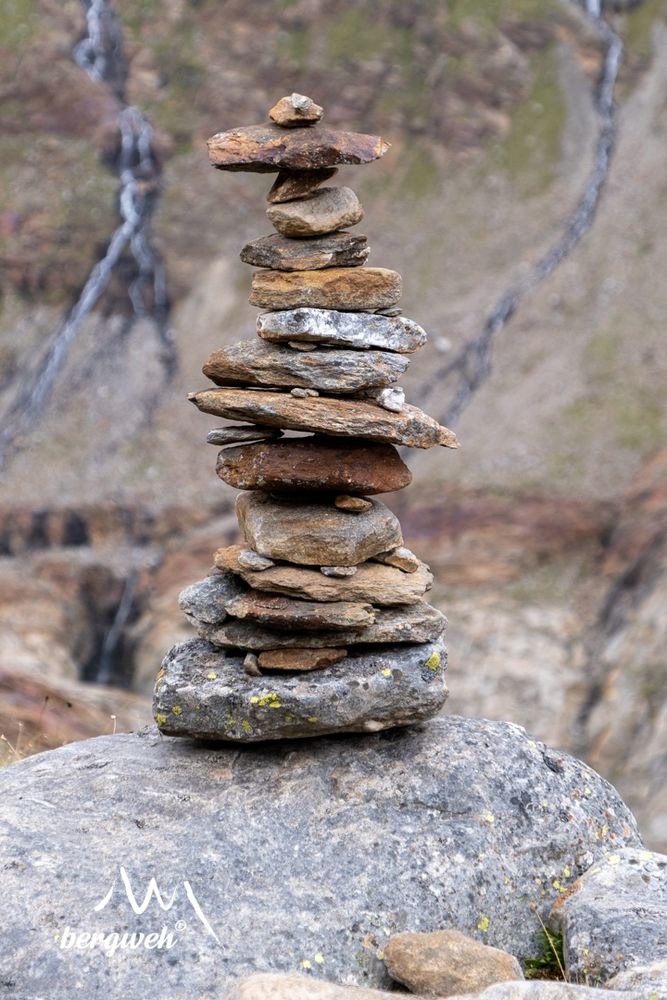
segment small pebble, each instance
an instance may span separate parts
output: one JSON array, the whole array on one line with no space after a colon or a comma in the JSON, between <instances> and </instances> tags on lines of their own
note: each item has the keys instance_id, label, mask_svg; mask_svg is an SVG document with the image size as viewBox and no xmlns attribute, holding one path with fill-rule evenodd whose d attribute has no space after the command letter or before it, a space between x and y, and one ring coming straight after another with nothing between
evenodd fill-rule
<instances>
[{"instance_id":1,"label":"small pebble","mask_svg":"<svg viewBox=\"0 0 667 1000\"><path fill-rule=\"evenodd\" d=\"M393 412L401 412L405 405L405 395L404 390L399 386L382 389L378 394L376 398L378 405L387 410Z\"/></svg>"},{"instance_id":2,"label":"small pebble","mask_svg":"<svg viewBox=\"0 0 667 1000\"><path fill-rule=\"evenodd\" d=\"M243 664L244 670L247 675L257 677L262 675L259 665L258 656L250 652L246 654Z\"/></svg>"},{"instance_id":3,"label":"small pebble","mask_svg":"<svg viewBox=\"0 0 667 1000\"><path fill-rule=\"evenodd\" d=\"M292 396L299 398L304 398L315 397L319 396L319 392L317 390L313 389L298 387L296 387L290 390Z\"/></svg>"},{"instance_id":4,"label":"small pebble","mask_svg":"<svg viewBox=\"0 0 667 1000\"><path fill-rule=\"evenodd\" d=\"M329 577L339 577L341 578L353 576L357 571L357 566L351 566L347 567L341 566L321 566L320 569L321 573Z\"/></svg>"},{"instance_id":5,"label":"small pebble","mask_svg":"<svg viewBox=\"0 0 667 1000\"><path fill-rule=\"evenodd\" d=\"M346 495L337 495L334 502L336 508L352 513L362 513L372 507L372 502L361 497Z\"/></svg>"},{"instance_id":6,"label":"small pebble","mask_svg":"<svg viewBox=\"0 0 667 1000\"><path fill-rule=\"evenodd\" d=\"M288 346L293 349L305 352L316 350L318 345L316 343L312 343L293 341L288 341Z\"/></svg>"},{"instance_id":7,"label":"small pebble","mask_svg":"<svg viewBox=\"0 0 667 1000\"><path fill-rule=\"evenodd\" d=\"M261 571L268 569L276 565L271 559L262 556L253 550L249 549L243 550L238 554L238 561L239 565L248 570Z\"/></svg>"}]
</instances>

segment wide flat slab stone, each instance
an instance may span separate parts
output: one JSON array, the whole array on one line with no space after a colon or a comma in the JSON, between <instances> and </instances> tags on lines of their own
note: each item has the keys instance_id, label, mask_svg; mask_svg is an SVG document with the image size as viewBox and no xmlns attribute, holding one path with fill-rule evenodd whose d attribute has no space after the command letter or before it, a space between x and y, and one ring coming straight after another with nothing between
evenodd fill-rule
<instances>
[{"instance_id":1,"label":"wide flat slab stone","mask_svg":"<svg viewBox=\"0 0 667 1000\"><path fill-rule=\"evenodd\" d=\"M362 513L352 515L326 503L283 501L258 492L244 492L236 498L236 511L240 526L250 547L264 557L308 565L331 565L352 566L393 545L400 545L402 541L401 529L397 518L384 504L374 500L370 509ZM398 539L386 545L384 539Z\"/></svg>"},{"instance_id":2,"label":"wide flat slab stone","mask_svg":"<svg viewBox=\"0 0 667 1000\"><path fill-rule=\"evenodd\" d=\"M243 170L255 172L274 172L281 169L312 170L348 164L363 164L379 159L391 146L379 136L336 130L320 126L286 129L274 124L262 124L240 127L214 134L207 142L210 163L221 170Z\"/></svg>"},{"instance_id":3,"label":"wide flat slab stone","mask_svg":"<svg viewBox=\"0 0 667 1000\"><path fill-rule=\"evenodd\" d=\"M333 267L310 271L259 270L253 274L250 304L264 309L281 310L303 307L312 307L336 310L362 310L372 311L393 306L400 300L402 283L400 274L390 269L378 267L349 268L345 267Z\"/></svg>"},{"instance_id":4,"label":"wide flat slab stone","mask_svg":"<svg viewBox=\"0 0 667 1000\"><path fill-rule=\"evenodd\" d=\"M440 710L447 696L445 681L446 651L440 643L372 653L350 654L327 668L304 674L300 672L249 676L242 670L242 658L196 639L175 646L165 657L156 684L153 706L155 718L162 732L169 735L252 742L343 732L374 732L428 718Z\"/></svg>"},{"instance_id":5,"label":"wide flat slab stone","mask_svg":"<svg viewBox=\"0 0 667 1000\"><path fill-rule=\"evenodd\" d=\"M298 398L286 393L221 387L189 394L188 399L204 412L235 420L245 420L292 430L313 432L331 436L360 438L372 441L427 449L438 445L454 449L460 447L454 432L440 424L417 407L407 404L400 413L394 413L368 402L329 398Z\"/></svg>"},{"instance_id":6,"label":"wide flat slab stone","mask_svg":"<svg viewBox=\"0 0 667 1000\"><path fill-rule=\"evenodd\" d=\"M336 439L306 438L302 439L288 439L270 446L264 443L224 449L219 453L216 469L218 476L234 488L248 490L261 489L274 490L313 489L364 496L401 490L410 484L413 476L393 446L380 444L370 445L355 441L348 446Z\"/></svg>"},{"instance_id":7,"label":"wide flat slab stone","mask_svg":"<svg viewBox=\"0 0 667 1000\"><path fill-rule=\"evenodd\" d=\"M249 746L206 747L191 741L166 739L155 732L99 737L28 758L0 770L0 867L2 871L0 978L7 1000L71 1000L79 994L87 1000L221 998L234 977L256 972L297 972L309 961L313 983L329 980L389 989L390 981L379 953L393 933L451 926L521 957L539 954L539 923L530 906L545 920L556 895L553 880L568 888L591 864L625 845L641 847L634 820L614 789L584 764L529 737L520 727L500 722L446 717L388 732ZM110 958L99 945L81 950L62 946L66 929L92 934L159 933L164 925L173 936L172 947L120 949ZM140 903L153 877L165 900L175 893L171 910L162 912L154 896L141 916L134 913L119 871L121 864ZM206 929L186 893L185 881L215 937ZM110 892L109 904L95 910Z\"/></svg>"},{"instance_id":8,"label":"wide flat slab stone","mask_svg":"<svg viewBox=\"0 0 667 1000\"><path fill-rule=\"evenodd\" d=\"M364 313L360 314L329 309L300 308L296 309L272 311L260 314L257 320L257 331L260 337L277 342L294 342L317 343L368 349L376 348L404 353L411 353L419 349L428 340L425 331L415 322L402 316L388 316Z\"/></svg>"},{"instance_id":9,"label":"wide flat slab stone","mask_svg":"<svg viewBox=\"0 0 667 1000\"><path fill-rule=\"evenodd\" d=\"M313 351L303 353L284 346L255 338L218 349L207 360L203 367L203 374L219 386L305 387L333 393L351 393L365 388L388 386L398 381L410 363L406 357L389 352L341 350L329 347L318 347Z\"/></svg>"},{"instance_id":10,"label":"wide flat slab stone","mask_svg":"<svg viewBox=\"0 0 667 1000\"><path fill-rule=\"evenodd\" d=\"M271 204L266 211L267 217L277 231L287 237L310 237L333 233L344 228L358 224L363 218L364 212L357 196L350 187L322 187L307 197L284 203Z\"/></svg>"},{"instance_id":11,"label":"wide flat slab stone","mask_svg":"<svg viewBox=\"0 0 667 1000\"><path fill-rule=\"evenodd\" d=\"M271 628L312 630L327 629L344 629L364 627L372 624L375 619L375 612L370 604L340 601L327 603L303 600L257 591L237 596L226 603L225 607L226 613L238 619L254 622Z\"/></svg>"},{"instance_id":12,"label":"wide flat slab stone","mask_svg":"<svg viewBox=\"0 0 667 1000\"><path fill-rule=\"evenodd\" d=\"M241 260L250 265L285 271L314 270L338 266L358 266L365 263L370 253L366 236L342 232L336 232L324 237L297 240L288 238L277 233L259 238L245 245L240 254Z\"/></svg>"},{"instance_id":13,"label":"wide flat slab stone","mask_svg":"<svg viewBox=\"0 0 667 1000\"><path fill-rule=\"evenodd\" d=\"M214 557L216 566L239 574L249 586L266 591L313 600L326 601L346 600L368 602L382 606L408 604L419 602L432 585L434 578L427 565L421 562L416 572L407 574L399 569L372 562L360 564L353 576L339 578L326 576L318 570L286 564L276 565L259 572L247 569L238 558L243 550L240 545L217 549Z\"/></svg>"}]
</instances>

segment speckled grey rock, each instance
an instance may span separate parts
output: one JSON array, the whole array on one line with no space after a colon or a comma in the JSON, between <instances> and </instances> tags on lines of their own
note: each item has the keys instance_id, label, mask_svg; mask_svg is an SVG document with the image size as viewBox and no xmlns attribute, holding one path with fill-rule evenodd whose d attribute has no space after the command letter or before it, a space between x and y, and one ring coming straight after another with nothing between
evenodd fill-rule
<instances>
[{"instance_id":1,"label":"speckled grey rock","mask_svg":"<svg viewBox=\"0 0 667 1000\"><path fill-rule=\"evenodd\" d=\"M238 576L228 572L219 571L214 574L189 586L181 592L178 599L180 608L188 617L196 615L198 621L216 624L225 620L226 616L225 605L233 599L246 593L248 588L240 582Z\"/></svg>"},{"instance_id":2,"label":"speckled grey rock","mask_svg":"<svg viewBox=\"0 0 667 1000\"><path fill-rule=\"evenodd\" d=\"M650 997L654 1000L667 1000L667 960L662 960L646 965L632 966L619 973L606 982L605 985L608 990L636 990L641 992L643 996Z\"/></svg>"},{"instance_id":3,"label":"speckled grey rock","mask_svg":"<svg viewBox=\"0 0 667 1000\"><path fill-rule=\"evenodd\" d=\"M230 980L256 971L298 972L308 960L314 978L389 988L389 979L379 953L391 933L451 926L520 956L537 954L539 924L529 908L533 902L544 920L556 894L552 881L569 884L607 850L640 844L634 821L614 790L585 765L530 739L521 728L504 723L445 717L404 730L256 746L209 747L149 734L109 736L67 745L0 769L1 979L3 1000L110 1000L221 999ZM119 952L110 960L99 947L84 952L60 947L66 927L88 932L160 931L166 925L175 936L173 948ZM576 987L525 983L491 988L484 1000L580 997ZM143 916L133 914L118 875L121 864L141 901L153 876L163 896L177 893L172 910L162 913L153 897ZM184 892L185 879L218 940L205 929ZM116 884L108 906L93 910Z\"/></svg>"},{"instance_id":4,"label":"speckled grey rock","mask_svg":"<svg viewBox=\"0 0 667 1000\"><path fill-rule=\"evenodd\" d=\"M429 718L438 712L448 695L445 680L446 653L443 644L429 644L350 655L319 671L250 676L242 670L242 657L219 649L199 639L176 645L165 657L156 683L153 706L155 718L162 732L174 736L191 736L244 743L336 733L369 733Z\"/></svg>"},{"instance_id":5,"label":"speckled grey rock","mask_svg":"<svg viewBox=\"0 0 667 1000\"><path fill-rule=\"evenodd\" d=\"M301 341L359 348L376 348L404 353L410 353L417 350L426 342L427 334L417 323L402 316L389 317L382 315L337 311L329 309L300 308L262 313L257 319L257 329L259 336L265 339L280 342Z\"/></svg>"},{"instance_id":6,"label":"speckled grey rock","mask_svg":"<svg viewBox=\"0 0 667 1000\"><path fill-rule=\"evenodd\" d=\"M621 850L605 855L582 877L574 892L555 904L551 914L551 926L562 931L567 974L574 978L586 976L602 983L627 968L667 959L667 856L640 850Z\"/></svg>"},{"instance_id":7,"label":"speckled grey rock","mask_svg":"<svg viewBox=\"0 0 667 1000\"><path fill-rule=\"evenodd\" d=\"M283 436L281 430L277 428L265 427L259 425L233 426L213 429L207 433L207 443L220 446L238 443L275 440Z\"/></svg>"},{"instance_id":8,"label":"speckled grey rock","mask_svg":"<svg viewBox=\"0 0 667 1000\"><path fill-rule=\"evenodd\" d=\"M510 982L495 984L479 993L450 996L447 1000L652 1000L643 993L622 993L560 981L535 980L515 983Z\"/></svg>"}]
</instances>

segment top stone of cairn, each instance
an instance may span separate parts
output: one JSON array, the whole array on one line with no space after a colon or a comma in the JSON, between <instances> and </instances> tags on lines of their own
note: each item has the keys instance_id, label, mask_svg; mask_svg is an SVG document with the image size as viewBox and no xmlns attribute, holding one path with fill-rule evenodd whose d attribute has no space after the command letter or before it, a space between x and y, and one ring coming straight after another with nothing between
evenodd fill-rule
<instances>
[{"instance_id":1,"label":"top stone of cairn","mask_svg":"<svg viewBox=\"0 0 667 1000\"><path fill-rule=\"evenodd\" d=\"M369 163L381 157L390 147L380 136L331 129L317 124L323 113L322 109L305 95L293 94L278 101L268 114L272 120L265 124L239 127L213 135L207 142L210 163L219 169L236 171L273 172L281 170L322 170L340 165Z\"/></svg>"}]
</instances>

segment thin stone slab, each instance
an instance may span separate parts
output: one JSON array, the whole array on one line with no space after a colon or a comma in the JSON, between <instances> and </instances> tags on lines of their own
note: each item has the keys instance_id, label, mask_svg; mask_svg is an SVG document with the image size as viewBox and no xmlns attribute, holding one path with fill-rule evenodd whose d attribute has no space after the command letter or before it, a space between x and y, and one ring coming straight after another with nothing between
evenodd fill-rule
<instances>
[{"instance_id":1,"label":"thin stone slab","mask_svg":"<svg viewBox=\"0 0 667 1000\"><path fill-rule=\"evenodd\" d=\"M307 96L297 93L292 94L282 98L269 110L269 117L274 123L287 128L315 124L322 118L324 109Z\"/></svg>"},{"instance_id":2,"label":"thin stone slab","mask_svg":"<svg viewBox=\"0 0 667 1000\"><path fill-rule=\"evenodd\" d=\"M339 648L323 649L299 648L291 650L282 649L266 651L259 654L258 665L265 670L296 671L308 671L326 668L345 658L349 654L346 649Z\"/></svg>"},{"instance_id":3,"label":"thin stone slab","mask_svg":"<svg viewBox=\"0 0 667 1000\"><path fill-rule=\"evenodd\" d=\"M460 446L453 431L441 425L418 408L408 404L397 414L367 402L319 397L301 399L285 393L247 389L215 388L189 394L188 399L202 411L230 419L255 421L261 424L299 431L308 431L338 437L351 437L391 444L427 449L438 445L455 449Z\"/></svg>"},{"instance_id":4,"label":"thin stone slab","mask_svg":"<svg viewBox=\"0 0 667 1000\"><path fill-rule=\"evenodd\" d=\"M235 128L212 136L207 142L210 163L221 170L261 172L274 172L282 169L299 170L316 170L340 165L369 163L384 155L391 145L378 136L344 131L317 126L287 130L275 124L263 124Z\"/></svg>"},{"instance_id":5,"label":"thin stone slab","mask_svg":"<svg viewBox=\"0 0 667 1000\"><path fill-rule=\"evenodd\" d=\"M297 240L288 238L277 233L259 238L247 244L240 253L241 260L249 265L284 271L303 271L334 267L352 267L364 264L370 253L366 236L342 232L337 232L324 237Z\"/></svg>"},{"instance_id":6,"label":"thin stone slab","mask_svg":"<svg viewBox=\"0 0 667 1000\"><path fill-rule=\"evenodd\" d=\"M317 270L287 272L275 270L263 270L256 272L253 276L250 304L264 309L279 310L307 307L355 311L370 311L397 303L401 296L401 275L387 268L371 267L353 268L335 267Z\"/></svg>"},{"instance_id":7,"label":"thin stone slab","mask_svg":"<svg viewBox=\"0 0 667 1000\"><path fill-rule=\"evenodd\" d=\"M366 445L360 442L345 444L336 439L314 438L302 438L266 444L262 443L224 449L219 453L216 468L219 477L234 488L246 490L264 489L271 490L320 490L364 496L396 491L409 485L412 478L410 471L392 445Z\"/></svg>"},{"instance_id":8,"label":"thin stone slab","mask_svg":"<svg viewBox=\"0 0 667 1000\"><path fill-rule=\"evenodd\" d=\"M268 193L266 199L270 204L282 203L299 198L308 196L318 189L320 185L338 173L337 168L333 167L320 170L308 170L298 171L286 170L280 171Z\"/></svg>"},{"instance_id":9,"label":"thin stone slab","mask_svg":"<svg viewBox=\"0 0 667 1000\"><path fill-rule=\"evenodd\" d=\"M217 624L199 621L195 615L187 614L200 637L220 647L255 651L279 648L296 648L304 646L321 647L397 644L408 643L426 643L440 638L446 629L447 619L438 610L423 602L410 605L376 609L375 623L364 628L352 629L323 629L302 634L274 629L228 617L224 622Z\"/></svg>"},{"instance_id":10,"label":"thin stone slab","mask_svg":"<svg viewBox=\"0 0 667 1000\"><path fill-rule=\"evenodd\" d=\"M389 316L311 308L300 308L268 312L260 315L257 320L257 332L263 339L279 342L295 342L328 344L334 346L369 349L374 348L402 353L414 353L428 340L425 331L415 322L402 316Z\"/></svg>"},{"instance_id":11,"label":"thin stone slab","mask_svg":"<svg viewBox=\"0 0 667 1000\"><path fill-rule=\"evenodd\" d=\"M363 627L373 624L375 620L375 612L370 604L365 604L339 601L330 603L312 602L258 592L254 592L241 595L227 602L225 609L230 616L272 628L285 629L302 629L307 631L321 629L345 629Z\"/></svg>"},{"instance_id":12,"label":"thin stone slab","mask_svg":"<svg viewBox=\"0 0 667 1000\"><path fill-rule=\"evenodd\" d=\"M433 584L433 576L426 564L421 562L416 572L407 574L398 569L373 562L367 562L358 566L353 576L339 578L326 576L317 570L288 564L276 565L260 572L250 569L241 562L242 547L235 545L216 550L214 558L215 564L218 568L231 571L241 576L250 587L284 595L318 601L337 601L341 600L367 602L382 606L412 604L421 600Z\"/></svg>"},{"instance_id":13,"label":"thin stone slab","mask_svg":"<svg viewBox=\"0 0 667 1000\"><path fill-rule=\"evenodd\" d=\"M401 544L402 536L398 519L386 506L374 499L372 509L353 518L328 503L298 503L275 499L264 493L246 492L239 495L236 501L236 514L248 545L260 554L269 558L309 565L356 565L390 546L383 543L386 538L399 539L390 545Z\"/></svg>"},{"instance_id":14,"label":"thin stone slab","mask_svg":"<svg viewBox=\"0 0 667 1000\"><path fill-rule=\"evenodd\" d=\"M349 393L364 388L389 386L401 377L410 362L406 357L389 352L375 351L363 352L324 347L305 353L295 351L288 347L255 338L218 349L208 359L203 367L203 374L219 386L235 386L300 387L334 393Z\"/></svg>"},{"instance_id":15,"label":"thin stone slab","mask_svg":"<svg viewBox=\"0 0 667 1000\"><path fill-rule=\"evenodd\" d=\"M357 196L350 187L321 187L308 197L284 203L271 204L266 211L268 219L279 233L287 237L311 237L333 233L344 228L358 224L363 218L364 212Z\"/></svg>"},{"instance_id":16,"label":"thin stone slab","mask_svg":"<svg viewBox=\"0 0 667 1000\"><path fill-rule=\"evenodd\" d=\"M257 425L217 428L208 432L206 439L207 443L219 446L223 446L237 443L271 441L282 437L282 433L278 428L264 427Z\"/></svg>"},{"instance_id":17,"label":"thin stone slab","mask_svg":"<svg viewBox=\"0 0 667 1000\"><path fill-rule=\"evenodd\" d=\"M446 650L438 643L349 655L326 669L304 675L296 674L255 678L244 674L241 656L227 654L198 639L176 645L165 657L157 680L154 701L154 715L163 734L174 736L190 736L212 740L229 740L244 743L343 732L374 732L428 718L440 710L448 695L445 683Z\"/></svg>"}]
</instances>

